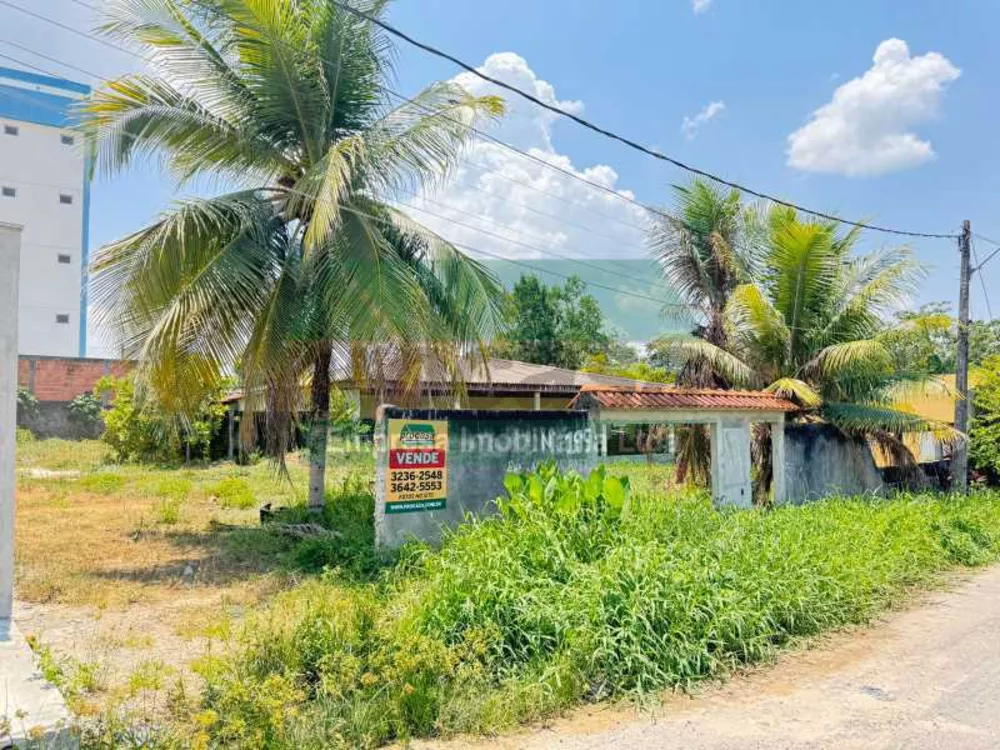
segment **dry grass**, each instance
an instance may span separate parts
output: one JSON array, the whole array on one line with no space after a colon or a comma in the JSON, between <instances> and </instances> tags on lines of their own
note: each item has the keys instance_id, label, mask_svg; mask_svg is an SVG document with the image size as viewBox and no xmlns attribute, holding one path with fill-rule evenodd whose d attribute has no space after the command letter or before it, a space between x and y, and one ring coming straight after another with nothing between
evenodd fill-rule
<instances>
[{"instance_id":1,"label":"dry grass","mask_svg":"<svg viewBox=\"0 0 1000 750\"><path fill-rule=\"evenodd\" d=\"M148 704L161 685L188 678L187 665L228 634L232 622L291 583L294 577L280 562L281 540L258 530L258 508L265 503L290 506L304 501L307 468L293 455L285 478L266 462L244 467L228 463L187 467L119 466L107 463L102 443L49 440L19 444L16 540L16 593L21 629L36 636L65 667L86 676L89 701L78 702L77 709L96 710L110 703L141 699ZM331 455L330 480L332 486L353 472L371 472L371 459L338 460ZM254 503L243 508L215 492L236 485L242 489L240 506L251 492Z\"/></svg>"}]
</instances>

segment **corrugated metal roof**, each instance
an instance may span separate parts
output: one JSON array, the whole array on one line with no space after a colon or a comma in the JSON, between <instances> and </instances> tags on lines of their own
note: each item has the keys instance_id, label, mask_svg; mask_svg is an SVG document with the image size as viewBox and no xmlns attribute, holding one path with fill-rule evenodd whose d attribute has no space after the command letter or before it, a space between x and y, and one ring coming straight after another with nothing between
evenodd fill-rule
<instances>
[{"instance_id":1,"label":"corrugated metal roof","mask_svg":"<svg viewBox=\"0 0 1000 750\"><path fill-rule=\"evenodd\" d=\"M732 391L705 389L685 389L660 386L642 387L613 387L597 385L585 385L573 400L570 406L578 406L582 400L587 402L589 397L595 398L602 408L613 409L640 410L698 409L729 410L793 411L798 408L793 402L770 393L758 391Z\"/></svg>"}]
</instances>

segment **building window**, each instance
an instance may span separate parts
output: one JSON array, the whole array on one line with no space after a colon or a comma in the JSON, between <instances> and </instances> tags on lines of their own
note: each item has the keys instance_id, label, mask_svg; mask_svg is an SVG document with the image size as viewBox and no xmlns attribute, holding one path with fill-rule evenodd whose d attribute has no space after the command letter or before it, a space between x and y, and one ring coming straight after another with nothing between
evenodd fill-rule
<instances>
[{"instance_id":1,"label":"building window","mask_svg":"<svg viewBox=\"0 0 1000 750\"><path fill-rule=\"evenodd\" d=\"M59 200L61 204L73 204L73 196L68 194L59 194Z\"/></svg>"},{"instance_id":2,"label":"building window","mask_svg":"<svg viewBox=\"0 0 1000 750\"><path fill-rule=\"evenodd\" d=\"M19 133L19 127L12 125L4 125L3 131L5 135L17 136Z\"/></svg>"},{"instance_id":3,"label":"building window","mask_svg":"<svg viewBox=\"0 0 1000 750\"><path fill-rule=\"evenodd\" d=\"M16 196L16 189L12 187L5 186L0 189L0 193L3 197L7 197L12 198Z\"/></svg>"},{"instance_id":4,"label":"building window","mask_svg":"<svg viewBox=\"0 0 1000 750\"><path fill-rule=\"evenodd\" d=\"M72 146L75 142L74 136L62 134L61 137L61 144L66 145Z\"/></svg>"},{"instance_id":5,"label":"building window","mask_svg":"<svg viewBox=\"0 0 1000 750\"><path fill-rule=\"evenodd\" d=\"M69 314L56 314L56 324L68 324L70 320Z\"/></svg>"},{"instance_id":6,"label":"building window","mask_svg":"<svg viewBox=\"0 0 1000 750\"><path fill-rule=\"evenodd\" d=\"M58 254L57 259L59 264L71 264L71 256L67 254Z\"/></svg>"}]
</instances>

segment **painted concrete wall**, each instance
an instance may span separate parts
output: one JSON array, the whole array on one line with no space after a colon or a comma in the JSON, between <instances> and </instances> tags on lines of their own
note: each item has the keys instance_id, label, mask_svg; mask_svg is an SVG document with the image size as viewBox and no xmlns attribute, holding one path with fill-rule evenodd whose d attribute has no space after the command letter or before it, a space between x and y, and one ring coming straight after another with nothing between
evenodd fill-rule
<instances>
[{"instance_id":1,"label":"painted concrete wall","mask_svg":"<svg viewBox=\"0 0 1000 750\"><path fill-rule=\"evenodd\" d=\"M439 542L443 528L457 526L469 513L478 516L495 513L495 499L505 494L503 479L508 471L530 469L542 461L554 459L561 468L587 474L598 462L599 439L585 412L552 411L427 410L386 408L376 426L377 473L376 512L376 535L379 546L393 548L412 538L433 542ZM445 509L399 514L385 514L387 464L387 419L447 420L449 424L447 499Z\"/></svg>"},{"instance_id":2,"label":"painted concrete wall","mask_svg":"<svg viewBox=\"0 0 1000 750\"><path fill-rule=\"evenodd\" d=\"M21 353L72 357L80 355L81 298L85 273L83 239L85 208L84 160L81 136L61 128L30 123L0 116L0 187L14 192L14 196L0 194L0 221L22 225L19 340ZM17 135L4 134L4 125L17 127ZM62 143L62 135L75 138L72 145ZM70 203L61 202L60 196L65 196Z\"/></svg>"},{"instance_id":3,"label":"painted concrete wall","mask_svg":"<svg viewBox=\"0 0 1000 750\"><path fill-rule=\"evenodd\" d=\"M882 494L885 486L866 443L848 439L830 425L816 424L787 426L785 432L786 476L786 502L799 504L832 495Z\"/></svg>"}]
</instances>

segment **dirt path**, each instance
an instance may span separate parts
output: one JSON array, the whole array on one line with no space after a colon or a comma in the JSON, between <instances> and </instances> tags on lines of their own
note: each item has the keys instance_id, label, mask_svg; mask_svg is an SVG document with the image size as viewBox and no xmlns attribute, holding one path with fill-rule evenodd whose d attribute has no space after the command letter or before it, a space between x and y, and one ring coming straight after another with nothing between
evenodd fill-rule
<instances>
[{"instance_id":1,"label":"dirt path","mask_svg":"<svg viewBox=\"0 0 1000 750\"><path fill-rule=\"evenodd\" d=\"M549 726L494 740L419 744L421 748L475 747L484 750L572 750L674 748L693 750L841 748L951 748L970 750L1000 747L1000 566L958 582L948 591L932 594L913 608L893 615L871 629L831 637L821 647L789 654L776 665L694 698L673 697L653 713L638 713L633 709L611 708L578 712Z\"/></svg>"}]
</instances>

